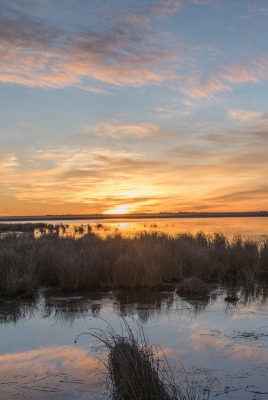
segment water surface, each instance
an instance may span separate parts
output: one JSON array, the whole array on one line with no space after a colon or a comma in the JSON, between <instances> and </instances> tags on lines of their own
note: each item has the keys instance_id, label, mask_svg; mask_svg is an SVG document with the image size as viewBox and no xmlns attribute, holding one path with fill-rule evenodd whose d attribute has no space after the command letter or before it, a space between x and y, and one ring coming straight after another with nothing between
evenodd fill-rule
<instances>
[{"instance_id":1,"label":"water surface","mask_svg":"<svg viewBox=\"0 0 268 400\"><path fill-rule=\"evenodd\" d=\"M267 399L268 375L268 325L267 321L268 307L265 295L254 299L247 299L240 293L240 300L235 303L229 303L224 300L226 292L220 287L212 289L211 296L203 297L182 298L174 291L159 292L146 290L137 290L102 292L81 292L64 293L53 290L39 290L35 301L17 300L0 304L0 384L0 398L7 399L106 399L105 388L99 381L105 377L105 369L95 356L106 358L106 354L97 354L91 349L93 338L89 335L81 336L76 345L73 340L82 332L94 332L94 328L103 329L110 323L117 332L121 333L120 319L119 314L124 316L133 329L137 328L136 321L143 326L150 342L162 346L177 380L184 384L186 370L189 381L193 380L204 388L204 398L207 398L207 387L210 391L210 398L221 399Z\"/></svg>"},{"instance_id":2,"label":"water surface","mask_svg":"<svg viewBox=\"0 0 268 400\"><path fill-rule=\"evenodd\" d=\"M268 239L268 218L264 217L227 217L221 218L217 217L203 218L163 218L141 219L126 219L122 218L117 220L113 219L91 220L60 220L58 221L52 220L41 221L54 225L57 223L64 225L64 229L60 228L60 236L74 235L80 237L87 233L89 225L93 232L102 236L113 235L118 233L129 236L134 235L139 232L162 232L173 235L180 233L196 233L201 231L207 234L212 234L216 232L222 233L228 237L240 236L244 238L253 238L259 240ZM36 230L37 237L39 234L39 230Z\"/></svg>"}]
</instances>

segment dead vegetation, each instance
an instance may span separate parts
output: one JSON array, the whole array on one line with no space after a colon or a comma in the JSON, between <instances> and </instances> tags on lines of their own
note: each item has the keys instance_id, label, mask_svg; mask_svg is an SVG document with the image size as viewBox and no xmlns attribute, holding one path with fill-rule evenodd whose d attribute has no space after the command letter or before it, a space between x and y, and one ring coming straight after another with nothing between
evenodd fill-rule
<instances>
[{"instance_id":1,"label":"dead vegetation","mask_svg":"<svg viewBox=\"0 0 268 400\"><path fill-rule=\"evenodd\" d=\"M33 233L34 231L34 229L42 229L47 227L48 226L47 223L38 222L34 223L30 223L26 222L28 223L0 223L0 233L7 233L18 232Z\"/></svg>"},{"instance_id":2,"label":"dead vegetation","mask_svg":"<svg viewBox=\"0 0 268 400\"><path fill-rule=\"evenodd\" d=\"M206 282L196 277L191 277L181 280L183 281L179 284L178 293L181 294L185 295L200 294L207 294L209 291L209 287Z\"/></svg>"},{"instance_id":3,"label":"dead vegetation","mask_svg":"<svg viewBox=\"0 0 268 400\"><path fill-rule=\"evenodd\" d=\"M166 284L174 284L180 287L181 292L187 293L205 292L211 282L219 283L234 282L244 283L252 292L259 282L263 282L268 276L268 241L258 242L237 238L230 240L221 234L207 235L200 233L195 235L183 234L172 236L160 233L138 233L134 238L122 237L121 235L109 236L104 239L90 233L79 239L68 237L61 238L54 235L45 235L39 239L30 236L24 237L6 236L0 240L0 295L31 294L40 286L58 286L64 289L95 288L135 288L140 287L153 288L162 287Z\"/></svg>"},{"instance_id":4,"label":"dead vegetation","mask_svg":"<svg viewBox=\"0 0 268 400\"><path fill-rule=\"evenodd\" d=\"M131 328L125 318L121 318L122 322L122 334L116 333L110 324L107 325L107 329L93 331L89 333L94 339L93 348L95 351L107 354L107 360L101 360L105 368L105 377L104 382L106 386L109 397L115 400L195 400L204 399L209 399L209 389L202 390L200 386L194 382L189 382L186 374L184 385L175 381L173 372L162 350L155 345L151 345L141 326L137 322L135 330ZM158 358L158 351L162 354L162 358Z\"/></svg>"}]
</instances>

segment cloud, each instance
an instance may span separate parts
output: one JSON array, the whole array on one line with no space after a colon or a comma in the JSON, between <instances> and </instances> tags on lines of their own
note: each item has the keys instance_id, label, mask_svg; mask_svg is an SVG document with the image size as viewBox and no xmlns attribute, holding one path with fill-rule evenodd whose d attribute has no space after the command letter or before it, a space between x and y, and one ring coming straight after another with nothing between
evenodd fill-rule
<instances>
[{"instance_id":1,"label":"cloud","mask_svg":"<svg viewBox=\"0 0 268 400\"><path fill-rule=\"evenodd\" d=\"M267 57L253 58L230 65L219 65L202 73L198 64L198 73L185 68L186 79L187 85L180 85L182 76L179 72L183 66L190 62L192 67L198 63L196 51L189 44L183 48L181 40L179 53L177 47L172 50L171 37L166 32L158 33L153 30L150 15L141 15L135 7L136 14L130 15L117 13L111 17L107 15L107 10L101 15L104 19L103 23L99 23L97 29L93 24L87 26L58 28L44 20L29 14L25 15L22 11L4 12L0 13L0 47L1 59L0 82L24 85L32 87L57 88L72 86L97 93L109 93L110 87L118 87L131 86L138 87L150 84L162 85L171 81L174 89L174 80L180 86L179 90L190 99L209 99L220 93L231 90L233 84L244 83L258 83L267 78L268 74L268 64ZM187 3L179 0L162 0L151 4L151 12L160 15L167 15L177 12L183 5L190 4L194 5L209 4L214 2L198 0L191 0Z\"/></svg>"},{"instance_id":2,"label":"cloud","mask_svg":"<svg viewBox=\"0 0 268 400\"><path fill-rule=\"evenodd\" d=\"M201 147L200 148L192 146L179 146L169 149L167 152L169 156L175 158L177 163L180 167L189 168L198 166L211 164L211 162L216 162L216 159L219 159L219 154L216 153L215 150L211 150L205 149Z\"/></svg>"},{"instance_id":3,"label":"cloud","mask_svg":"<svg viewBox=\"0 0 268 400\"><path fill-rule=\"evenodd\" d=\"M91 125L85 128L81 132L74 135L76 139L92 139L93 137L100 138L109 138L121 141L125 139L129 141L130 140L149 140L153 138L156 139L161 136L160 128L156 125L151 123L129 124L122 123L121 121L115 119L110 121L98 123L94 125Z\"/></svg>"},{"instance_id":4,"label":"cloud","mask_svg":"<svg viewBox=\"0 0 268 400\"><path fill-rule=\"evenodd\" d=\"M21 165L6 168L1 178L1 182L7 196L12 196L20 204L31 204L42 213L50 213L51 208L73 211L77 210L90 212L102 212L120 205L135 204L137 210L155 211L172 210L234 210L267 209L267 188L264 184L268 171L266 149L264 145L267 134L267 124L252 127L248 124L237 129L213 131L205 134L195 132L195 126L188 131L172 131L173 146L166 141L164 147L152 139L156 137L171 137L170 131L162 132L162 128L152 123L127 123L118 119L114 119L87 127L79 134L63 147L29 148L26 153L19 152L2 161L8 165L16 163ZM231 113L232 117L246 114L241 112ZM264 122L266 117L264 113L260 119Z\"/></svg>"},{"instance_id":5,"label":"cloud","mask_svg":"<svg viewBox=\"0 0 268 400\"><path fill-rule=\"evenodd\" d=\"M0 14L0 31L1 45L12 46L12 47L30 49L36 49L44 50L47 46L51 46L56 40L60 38L62 34L61 30L50 25L39 19L32 17L30 18L26 15L19 13L10 15Z\"/></svg>"},{"instance_id":6,"label":"cloud","mask_svg":"<svg viewBox=\"0 0 268 400\"><path fill-rule=\"evenodd\" d=\"M213 98L215 95L225 91L233 90L233 85L244 83L253 83L257 84L268 78L268 61L267 57L259 57L261 58L250 59L243 61L237 62L232 65L221 66L219 65L203 72L192 72L192 75L186 80L186 84L182 88L183 93L192 99L200 99Z\"/></svg>"},{"instance_id":7,"label":"cloud","mask_svg":"<svg viewBox=\"0 0 268 400\"><path fill-rule=\"evenodd\" d=\"M259 66L247 66L242 63L240 63L233 66L227 66L219 67L219 71L221 78L231 83L248 83L252 82L255 83L259 83L263 74L261 63Z\"/></svg>"},{"instance_id":8,"label":"cloud","mask_svg":"<svg viewBox=\"0 0 268 400\"><path fill-rule=\"evenodd\" d=\"M154 13L159 15L164 16L177 13L181 8L183 4L184 3L180 0L162 0L155 2L156 4L155 3L152 7L151 5L150 11Z\"/></svg>"},{"instance_id":9,"label":"cloud","mask_svg":"<svg viewBox=\"0 0 268 400\"><path fill-rule=\"evenodd\" d=\"M5 174L2 181L7 187L6 193L12 194L21 202L35 202L35 206L43 204L60 205L72 208L76 204L83 204L83 208L89 207L100 212L121 204L135 204L142 209L150 211L150 207L158 210L183 208L189 210L193 210L205 204L205 208L219 209L231 204L237 199L237 208L245 207L249 204L258 203L263 210L267 195L267 187L262 183L267 173L266 151L260 151L260 143L256 148L238 153L233 149L231 154L227 151L209 151L203 148L179 147L164 151L159 154L154 152L145 156L139 153L93 148L87 151L76 148L63 147L57 150L33 151L29 155L33 161L33 165L31 169L22 164L23 172L17 169ZM196 193L194 198L188 199L191 192Z\"/></svg>"},{"instance_id":10,"label":"cloud","mask_svg":"<svg viewBox=\"0 0 268 400\"><path fill-rule=\"evenodd\" d=\"M152 160L145 160L130 154L129 155L117 154L119 155L114 154L110 155L94 154L90 162L90 160L79 168L71 168L65 171L60 178L66 179L76 180L80 178L86 179L87 177L92 183L96 178L100 179L104 179L107 183L110 179L113 182L121 180L124 186L128 182L134 184L135 181L140 180L147 174L154 176L158 173L159 170L163 171L166 170L166 165L164 162Z\"/></svg>"},{"instance_id":11,"label":"cloud","mask_svg":"<svg viewBox=\"0 0 268 400\"><path fill-rule=\"evenodd\" d=\"M18 161L15 155L9 154L0 153L0 171L4 172L4 170L11 170L15 168L13 167L18 167L19 165Z\"/></svg>"},{"instance_id":12,"label":"cloud","mask_svg":"<svg viewBox=\"0 0 268 400\"><path fill-rule=\"evenodd\" d=\"M254 198L256 201L265 200L267 199L268 185L264 183L257 183L249 188L248 185L241 186L239 190L237 190L237 187L226 187L224 191L220 191L212 196L211 197L211 201L221 203L221 205L227 202L235 203L236 202L241 202L239 203L247 202L249 198ZM258 211L258 209L255 210Z\"/></svg>"},{"instance_id":13,"label":"cloud","mask_svg":"<svg viewBox=\"0 0 268 400\"><path fill-rule=\"evenodd\" d=\"M263 114L260 112L253 111L242 109L230 109L228 112L228 117L232 118L233 119L240 120L238 121L249 123L257 120L262 117Z\"/></svg>"},{"instance_id":14,"label":"cloud","mask_svg":"<svg viewBox=\"0 0 268 400\"><path fill-rule=\"evenodd\" d=\"M150 7L150 11L162 17L164 17L170 15L175 14L183 8L183 6L189 5L210 5L215 3L215 0L156 0L158 1L154 1L153 5Z\"/></svg>"},{"instance_id":15,"label":"cloud","mask_svg":"<svg viewBox=\"0 0 268 400\"><path fill-rule=\"evenodd\" d=\"M214 97L215 94L225 91L229 90L229 86L228 86L220 80L216 78L212 77L211 79L202 81L195 78L192 78L188 80L188 86L191 86L189 87L184 89L184 93L191 98L196 99L209 98Z\"/></svg>"},{"instance_id":16,"label":"cloud","mask_svg":"<svg viewBox=\"0 0 268 400\"><path fill-rule=\"evenodd\" d=\"M8 178L9 189L8 193L12 193L19 201L52 204L66 204L75 203L92 204L93 208L99 205L102 211L106 209L108 200L117 204L120 198L129 203L133 197L135 203L143 203L148 201L156 195L155 182L159 181L160 177L166 174L168 170L165 163L158 160L147 160L139 154L99 149L93 149L89 151L82 151L78 148L63 148L55 152L49 152L45 157L43 152L32 153L31 157L34 161L31 169L24 168L23 172L18 171ZM147 181L150 175L150 182Z\"/></svg>"},{"instance_id":17,"label":"cloud","mask_svg":"<svg viewBox=\"0 0 268 400\"><path fill-rule=\"evenodd\" d=\"M106 28L100 26L98 30L84 28L72 33L58 29L42 20L35 17L28 17L21 13L1 14L0 19L0 38L1 66L0 81L4 83L13 83L31 86L35 86L52 88L56 87L75 86L88 90L99 91L95 84L99 82L119 86L139 86L151 83L159 83L168 79L168 71L162 67L171 56L170 52L155 43L146 19L132 16L120 19L108 24Z\"/></svg>"}]
</instances>

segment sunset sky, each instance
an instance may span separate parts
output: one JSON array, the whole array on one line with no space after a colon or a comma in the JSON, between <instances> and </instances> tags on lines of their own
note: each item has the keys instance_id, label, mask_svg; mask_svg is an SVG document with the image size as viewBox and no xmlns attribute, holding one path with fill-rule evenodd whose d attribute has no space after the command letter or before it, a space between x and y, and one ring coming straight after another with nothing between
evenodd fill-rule
<instances>
[{"instance_id":1,"label":"sunset sky","mask_svg":"<svg viewBox=\"0 0 268 400\"><path fill-rule=\"evenodd\" d=\"M268 0L0 0L0 215L59 214L74 213L194 211L268 211Z\"/></svg>"}]
</instances>

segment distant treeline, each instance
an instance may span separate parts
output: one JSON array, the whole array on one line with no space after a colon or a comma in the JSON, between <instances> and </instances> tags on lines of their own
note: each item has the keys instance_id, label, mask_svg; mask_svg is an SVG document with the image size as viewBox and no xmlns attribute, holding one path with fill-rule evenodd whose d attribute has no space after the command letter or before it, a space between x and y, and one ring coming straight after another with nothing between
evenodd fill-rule
<instances>
[{"instance_id":1,"label":"distant treeline","mask_svg":"<svg viewBox=\"0 0 268 400\"><path fill-rule=\"evenodd\" d=\"M16 236L8 235L0 240L0 295L31 294L40 286L58 286L64 289L93 288L130 288L141 287L156 288L166 284L180 285L187 279L195 277L200 288L205 286L199 282L206 284L212 282L243 282L247 285L254 285L268 277L268 240L261 243L251 240L246 240L239 237L230 240L219 232L209 236L201 232L194 235L190 234L180 234L173 236L160 233L140 233L130 238L119 235L108 236L104 239L90 233L79 239L75 239L71 237L61 238L52 234L36 239L32 236Z\"/></svg>"}]
</instances>

